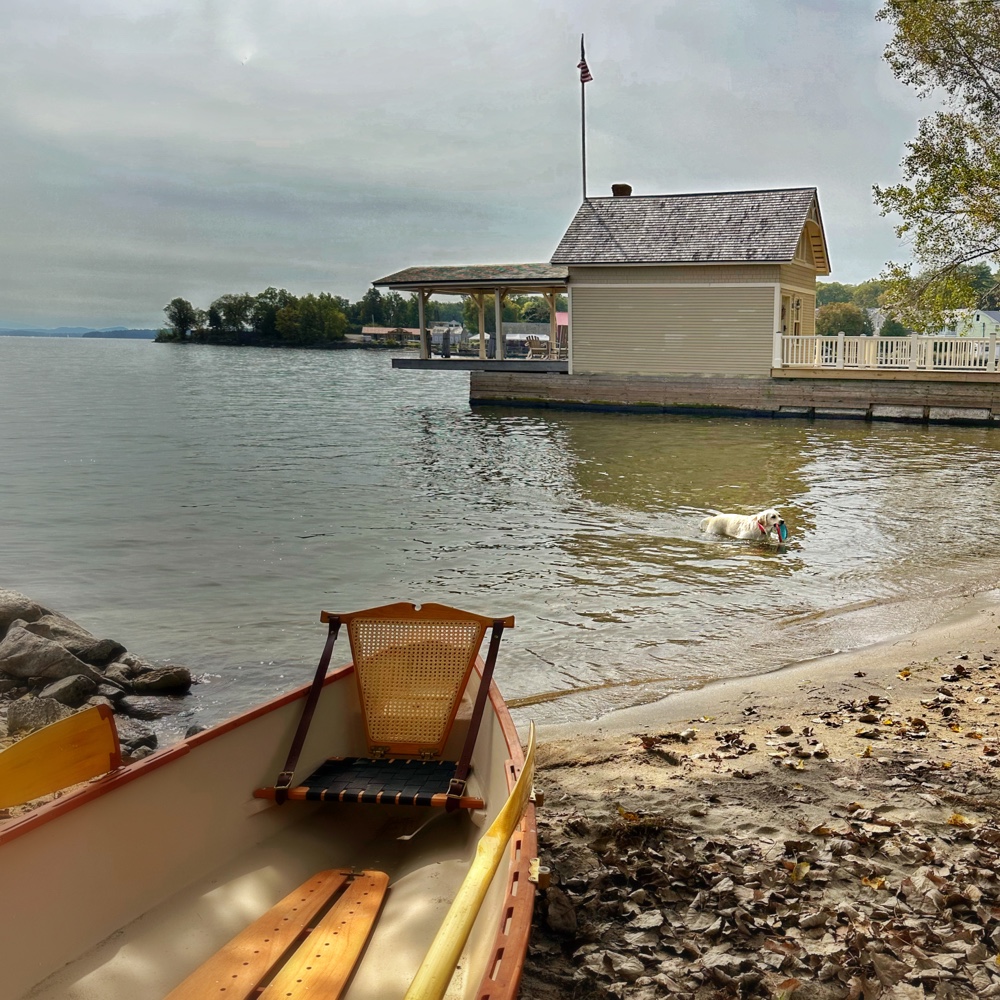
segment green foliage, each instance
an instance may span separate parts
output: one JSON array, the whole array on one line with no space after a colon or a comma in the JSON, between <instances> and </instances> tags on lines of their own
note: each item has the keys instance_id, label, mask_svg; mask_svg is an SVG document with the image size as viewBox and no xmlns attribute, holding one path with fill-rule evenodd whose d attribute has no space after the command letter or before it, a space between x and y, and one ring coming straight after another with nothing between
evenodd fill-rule
<instances>
[{"instance_id":1,"label":"green foliage","mask_svg":"<svg viewBox=\"0 0 1000 1000\"><path fill-rule=\"evenodd\" d=\"M171 339L185 340L189 338L191 330L203 322L203 314L184 298L174 298L164 309L169 325L169 332L172 336Z\"/></svg>"},{"instance_id":2,"label":"green foliage","mask_svg":"<svg viewBox=\"0 0 1000 1000\"><path fill-rule=\"evenodd\" d=\"M824 306L836 302L850 302L852 298L852 293L854 286L843 284L839 282L816 282L816 307Z\"/></svg>"},{"instance_id":3,"label":"green foliage","mask_svg":"<svg viewBox=\"0 0 1000 1000\"><path fill-rule=\"evenodd\" d=\"M894 318L888 318L883 324L878 334L883 337L900 337L907 336L911 333L904 325Z\"/></svg>"},{"instance_id":4,"label":"green foliage","mask_svg":"<svg viewBox=\"0 0 1000 1000\"><path fill-rule=\"evenodd\" d=\"M872 335L872 327L867 311L852 302L835 302L819 308L816 314L816 335L821 336L836 336L840 331L850 336Z\"/></svg>"},{"instance_id":5,"label":"green foliage","mask_svg":"<svg viewBox=\"0 0 1000 1000\"><path fill-rule=\"evenodd\" d=\"M904 183L889 187L874 186L874 195L883 215L898 215L897 236L911 243L915 265L888 263L882 277L888 282L883 301L913 329L934 330L946 325L951 310L982 305L984 295L967 266L978 263L990 270L987 261L1000 262L1000 58L1000 4L995 0L886 0L876 17L891 24L895 32L884 56L899 80L914 87L921 97L935 96L943 100L943 109L920 121L916 137L908 145L902 163Z\"/></svg>"},{"instance_id":6,"label":"green foliage","mask_svg":"<svg viewBox=\"0 0 1000 1000\"><path fill-rule=\"evenodd\" d=\"M863 309L879 307L881 298L886 286L885 280L871 279L854 286L850 300Z\"/></svg>"},{"instance_id":7,"label":"green foliage","mask_svg":"<svg viewBox=\"0 0 1000 1000\"><path fill-rule=\"evenodd\" d=\"M288 304L277 313L276 322L277 334L282 343L292 346L324 346L344 339L347 332L348 320L335 298L327 292L317 296L312 294L301 297Z\"/></svg>"}]
</instances>

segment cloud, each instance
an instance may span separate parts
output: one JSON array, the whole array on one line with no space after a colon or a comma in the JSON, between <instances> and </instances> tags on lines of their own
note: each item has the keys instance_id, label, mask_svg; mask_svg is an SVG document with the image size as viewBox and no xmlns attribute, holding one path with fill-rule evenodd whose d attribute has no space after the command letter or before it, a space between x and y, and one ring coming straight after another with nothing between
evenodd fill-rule
<instances>
[{"instance_id":1,"label":"cloud","mask_svg":"<svg viewBox=\"0 0 1000 1000\"><path fill-rule=\"evenodd\" d=\"M581 198L579 44L583 31L594 82L587 85L588 191L605 194L613 181L629 181L639 193L809 185L818 186L837 280L863 281L899 252L889 222L877 217L870 185L893 182L920 108L880 59L887 29L874 21L875 0L702 0L692 2L521 0L490 6L446 0L371 0L362 5L300 0L91 0L86 4L43 0L18 6L0 40L0 129L6 150L0 204L6 235L0 265L9 279L0 320L36 324L160 325L163 305L178 294L202 306L225 292L276 286L360 297L372 279L410 264L546 260Z\"/></svg>"}]
</instances>

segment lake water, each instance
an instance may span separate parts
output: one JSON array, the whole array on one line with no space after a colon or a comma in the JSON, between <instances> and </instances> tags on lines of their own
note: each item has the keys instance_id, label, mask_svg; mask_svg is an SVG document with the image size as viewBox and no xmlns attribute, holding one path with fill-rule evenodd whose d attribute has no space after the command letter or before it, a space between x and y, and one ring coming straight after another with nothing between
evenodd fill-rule
<instances>
[{"instance_id":1,"label":"lake water","mask_svg":"<svg viewBox=\"0 0 1000 1000\"><path fill-rule=\"evenodd\" d=\"M118 341L0 337L0 586L20 590L151 660L187 663L201 680L173 725L213 722L310 679L325 637L319 610L346 611L398 600L437 601L492 615L515 614L517 627L504 638L497 678L520 723L578 721L722 676L758 673L830 651L890 638L937 619L998 580L1000 431L976 428L469 408L467 373L394 371L388 354L210 348ZM779 505L791 535L780 550L703 536L697 525L706 508L746 511Z\"/></svg>"}]
</instances>

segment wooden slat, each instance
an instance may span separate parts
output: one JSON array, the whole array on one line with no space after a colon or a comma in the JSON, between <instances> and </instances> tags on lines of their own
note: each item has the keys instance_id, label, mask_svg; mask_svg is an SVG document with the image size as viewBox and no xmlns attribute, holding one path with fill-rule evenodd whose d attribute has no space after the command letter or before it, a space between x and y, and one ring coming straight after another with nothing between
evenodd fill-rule
<instances>
[{"instance_id":1,"label":"wooden slat","mask_svg":"<svg viewBox=\"0 0 1000 1000\"><path fill-rule=\"evenodd\" d=\"M164 1000L205 1000L210 996L226 1000L242 1000L251 996L258 986L307 929L316 916L345 883L349 875L348 870L326 870L310 878L232 939L171 992Z\"/></svg>"},{"instance_id":2,"label":"wooden slat","mask_svg":"<svg viewBox=\"0 0 1000 1000\"><path fill-rule=\"evenodd\" d=\"M452 903L432 944L403 1000L440 1000L444 997L487 892L512 835L523 816L532 792L535 761L535 729L531 722L524 765L507 801L478 844L475 857Z\"/></svg>"},{"instance_id":3,"label":"wooden slat","mask_svg":"<svg viewBox=\"0 0 1000 1000\"><path fill-rule=\"evenodd\" d=\"M105 705L90 708L47 726L23 738L0 754L0 808L15 806L101 775L121 765L120 747L112 710Z\"/></svg>"},{"instance_id":4,"label":"wooden slat","mask_svg":"<svg viewBox=\"0 0 1000 1000\"><path fill-rule=\"evenodd\" d=\"M325 916L260 995L260 1000L285 1000L289 997L304 998L311 1000L335 1000L340 996L351 977L379 914L388 884L388 876L380 871L365 871L355 877L336 904Z\"/></svg>"}]
</instances>

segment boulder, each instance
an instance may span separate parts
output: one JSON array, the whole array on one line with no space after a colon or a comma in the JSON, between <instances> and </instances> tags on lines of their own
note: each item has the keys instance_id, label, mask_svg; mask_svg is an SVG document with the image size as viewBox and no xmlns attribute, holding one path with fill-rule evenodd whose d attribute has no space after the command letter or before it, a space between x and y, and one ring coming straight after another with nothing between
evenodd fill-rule
<instances>
[{"instance_id":1,"label":"boulder","mask_svg":"<svg viewBox=\"0 0 1000 1000\"><path fill-rule=\"evenodd\" d=\"M28 629L29 623L19 620L11 623L4 638L0 643L0 672L18 678L32 678L57 679L77 674L81 674L99 682L103 679L97 670L77 657L55 641L32 633Z\"/></svg>"},{"instance_id":2,"label":"boulder","mask_svg":"<svg viewBox=\"0 0 1000 1000\"><path fill-rule=\"evenodd\" d=\"M26 630L34 634L56 642L83 661L95 667L102 667L106 666L126 653L126 649L122 644L110 639L99 639L91 633L68 618L58 613L49 613L34 621L25 625Z\"/></svg>"},{"instance_id":3,"label":"boulder","mask_svg":"<svg viewBox=\"0 0 1000 1000\"><path fill-rule=\"evenodd\" d=\"M38 697L43 698L51 698L71 708L79 707L98 691L98 683L91 678L80 674L75 674L55 681L44 688L40 691Z\"/></svg>"},{"instance_id":4,"label":"boulder","mask_svg":"<svg viewBox=\"0 0 1000 1000\"><path fill-rule=\"evenodd\" d=\"M172 705L168 699L151 695L126 695L120 699L116 707L117 711L133 718L148 721L156 720L177 711L177 706Z\"/></svg>"},{"instance_id":5,"label":"boulder","mask_svg":"<svg viewBox=\"0 0 1000 1000\"><path fill-rule=\"evenodd\" d=\"M51 614L49 610L24 595L12 590L0 589L0 638L4 635L11 624L15 621L33 622L46 615Z\"/></svg>"},{"instance_id":6,"label":"boulder","mask_svg":"<svg viewBox=\"0 0 1000 1000\"><path fill-rule=\"evenodd\" d=\"M39 698L28 696L11 703L8 708L7 719L8 734L12 736L28 734L74 714L73 710L51 698Z\"/></svg>"},{"instance_id":7,"label":"boulder","mask_svg":"<svg viewBox=\"0 0 1000 1000\"><path fill-rule=\"evenodd\" d=\"M192 682L190 672L186 667L168 665L162 668L154 668L135 677L131 682L132 689L136 694L159 693L184 693L188 691Z\"/></svg>"},{"instance_id":8,"label":"boulder","mask_svg":"<svg viewBox=\"0 0 1000 1000\"><path fill-rule=\"evenodd\" d=\"M155 749L158 744L157 735L151 730L127 718L117 716L115 721L122 753L131 757L138 748L143 747L149 750Z\"/></svg>"}]
</instances>

